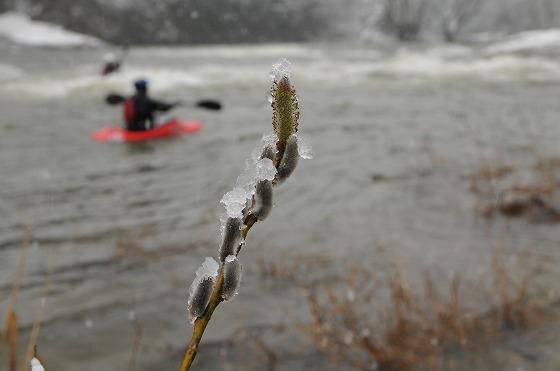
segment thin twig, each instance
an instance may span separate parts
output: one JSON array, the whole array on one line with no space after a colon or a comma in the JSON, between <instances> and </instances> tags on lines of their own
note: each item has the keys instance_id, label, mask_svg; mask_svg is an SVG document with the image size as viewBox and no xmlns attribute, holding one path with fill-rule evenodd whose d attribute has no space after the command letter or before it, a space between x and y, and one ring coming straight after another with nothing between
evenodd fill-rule
<instances>
[{"instance_id":1,"label":"thin twig","mask_svg":"<svg viewBox=\"0 0 560 371\"><path fill-rule=\"evenodd\" d=\"M9 371L17 371L17 349L18 327L18 320L16 312L13 310L9 310L8 317L6 327L6 334L8 343L9 351Z\"/></svg>"},{"instance_id":2,"label":"thin twig","mask_svg":"<svg viewBox=\"0 0 560 371\"><path fill-rule=\"evenodd\" d=\"M23 275L27 259L27 253L32 243L32 231L30 227L26 227L25 236L22 244L18 266L15 277L13 287L11 292L10 303L8 308L8 312L14 309L16 305L18 296L20 289Z\"/></svg>"},{"instance_id":3,"label":"thin twig","mask_svg":"<svg viewBox=\"0 0 560 371\"><path fill-rule=\"evenodd\" d=\"M143 335L143 328L140 324L136 323L135 322L134 329L135 330L134 339L133 348L132 348L130 357L129 362L127 367L127 371L133 371L135 368L138 352L139 351Z\"/></svg>"},{"instance_id":4,"label":"thin twig","mask_svg":"<svg viewBox=\"0 0 560 371\"><path fill-rule=\"evenodd\" d=\"M205 312L201 317L197 318L194 324L193 333L190 341L186 349L180 369L180 371L188 371L196 356L201 339L214 311L223 300L221 296L222 288L224 280L223 273L223 267L219 269L217 281L215 285L208 305ZM243 240L245 240L252 226L257 222L256 218L250 216L246 219L244 228L242 232Z\"/></svg>"},{"instance_id":5,"label":"thin twig","mask_svg":"<svg viewBox=\"0 0 560 371\"><path fill-rule=\"evenodd\" d=\"M37 354L37 341L40 330L42 323L47 299L49 294L50 288L52 281L52 255L49 253L47 261L47 277L44 286L43 291L43 295L39 306L37 309L36 316L32 328L27 348L25 355L24 363L22 365L22 371L26 371L27 367L30 363L32 358Z\"/></svg>"},{"instance_id":6,"label":"thin twig","mask_svg":"<svg viewBox=\"0 0 560 371\"><path fill-rule=\"evenodd\" d=\"M26 227L25 234L20 253L20 257L16 274L10 296L4 330L4 334L8 346L10 371L17 371L17 348L18 326L17 314L15 310L23 276L27 259L27 253L31 245L32 237L32 231L30 227Z\"/></svg>"},{"instance_id":7,"label":"thin twig","mask_svg":"<svg viewBox=\"0 0 560 371\"><path fill-rule=\"evenodd\" d=\"M272 187L278 181L282 181L291 175L296 166L299 155L297 145L297 137L299 113L297 97L294 88L289 79L289 74L284 71L288 64L286 60L281 60L273 69L275 76L271 92L273 113L273 126L276 137L276 151L270 150L270 146L265 148L261 158L271 160L276 169L275 180L268 180L268 187ZM227 259L221 257L222 264L218 271L217 281L214 286L209 302L202 316L196 318L191 339L186 349L181 366L179 371L188 371L195 359L202 336L217 306L224 300L222 294L224 283L224 269ZM264 220L268 212L263 214L244 212L242 235L242 240L245 241L248 234L253 225L259 220ZM255 184L255 195L253 195L252 203L254 207L256 198L259 193L259 185ZM243 245L242 241L238 246L234 255L238 255ZM272 195L267 197L270 203L268 207L272 207ZM265 199L261 191L262 201ZM267 152L276 152L271 155ZM229 256L231 251L227 251ZM281 70L285 72L278 73Z\"/></svg>"}]
</instances>

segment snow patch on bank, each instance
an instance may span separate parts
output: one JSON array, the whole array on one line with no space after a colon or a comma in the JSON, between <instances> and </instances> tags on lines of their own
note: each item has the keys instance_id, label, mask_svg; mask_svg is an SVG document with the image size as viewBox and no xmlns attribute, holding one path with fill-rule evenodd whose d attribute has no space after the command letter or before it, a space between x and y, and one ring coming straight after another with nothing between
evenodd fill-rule
<instances>
[{"instance_id":1,"label":"snow patch on bank","mask_svg":"<svg viewBox=\"0 0 560 371\"><path fill-rule=\"evenodd\" d=\"M60 26L44 22L32 20L26 15L14 12L0 13L0 36L8 39L13 42L24 45L35 46L62 47L91 46L100 45L101 41L93 37L66 30Z\"/></svg>"},{"instance_id":2,"label":"snow patch on bank","mask_svg":"<svg viewBox=\"0 0 560 371\"><path fill-rule=\"evenodd\" d=\"M503 41L493 44L486 48L486 52L491 54L512 53L518 52L551 50L556 51L560 51L560 29L548 29L546 30L535 30L518 33L508 37Z\"/></svg>"}]
</instances>

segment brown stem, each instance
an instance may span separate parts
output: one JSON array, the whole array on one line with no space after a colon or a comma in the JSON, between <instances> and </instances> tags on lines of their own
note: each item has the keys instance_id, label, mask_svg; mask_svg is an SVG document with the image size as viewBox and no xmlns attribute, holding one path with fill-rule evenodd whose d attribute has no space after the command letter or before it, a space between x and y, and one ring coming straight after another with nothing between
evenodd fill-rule
<instances>
[{"instance_id":1,"label":"brown stem","mask_svg":"<svg viewBox=\"0 0 560 371\"><path fill-rule=\"evenodd\" d=\"M180 371L188 371L190 368L196 356L201 339L214 311L223 300L221 294L224 280L223 271L223 266L218 273L218 278L215 285L208 305L203 315L195 320L192 337L186 349L180 369ZM243 239L245 239L250 229L258 221L253 215L249 215L244 222L245 226L242 232Z\"/></svg>"},{"instance_id":2,"label":"brown stem","mask_svg":"<svg viewBox=\"0 0 560 371\"><path fill-rule=\"evenodd\" d=\"M143 334L143 328L140 324L136 323L134 325L134 340L133 345L130 356L129 362L126 370L129 371L134 371L139 350L141 345Z\"/></svg>"}]
</instances>

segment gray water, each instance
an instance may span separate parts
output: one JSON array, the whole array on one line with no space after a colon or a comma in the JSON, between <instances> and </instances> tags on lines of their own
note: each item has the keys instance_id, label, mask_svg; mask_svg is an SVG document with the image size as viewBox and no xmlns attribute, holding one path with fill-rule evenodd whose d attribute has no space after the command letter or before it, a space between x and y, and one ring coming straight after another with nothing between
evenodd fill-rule
<instances>
[{"instance_id":1,"label":"gray water","mask_svg":"<svg viewBox=\"0 0 560 371\"><path fill-rule=\"evenodd\" d=\"M560 63L544 56L486 56L467 47L422 46L402 48L344 45L267 45L259 46L133 49L122 72L106 79L96 76L104 50L64 50L4 48L0 62L0 318L4 318L26 228L31 228L35 244L30 250L17 308L23 329L30 329L48 277L52 277L38 346L52 371L126 369L134 334L131 316L144 327L138 370L176 369L191 329L185 314L187 289L205 256L215 256L219 241L220 197L231 188L260 137L271 130L271 112L267 100L270 66L280 57L288 57L294 66L293 80L301 100L300 132L313 147L314 160L302 161L293 177L275 192L275 208L268 220L255 226L242 253L244 276L240 294L230 303L219 307L206 333L200 353L199 370L226 369L228 354L218 351L243 329L263 329L274 351L287 356L277 369L323 369L325 361L305 344L304 335L294 330L279 334L273 328L305 321L308 312L298 292L288 284L275 284L260 277L257 259L282 262L304 255L323 255L333 262L328 274L336 276L358 264L381 269L397 260L412 277L430 270L444 281L457 272L468 279L487 275L494 247L504 248L509 263L523 267L523 259L542 263L550 288L558 278L558 226L499 220L490 226L476 215L467 179L482 165L499 161L525 167L542 158L559 155L558 97L560 93ZM132 79L145 76L151 78L154 97L192 101L204 98L221 99L225 109L218 114L185 107L173 112L177 117L202 119L205 128L196 135L138 145L96 143L89 138L91 131L120 121L120 109L104 106L102 98L109 91L129 92ZM555 369L546 357L524 369Z\"/></svg>"}]
</instances>

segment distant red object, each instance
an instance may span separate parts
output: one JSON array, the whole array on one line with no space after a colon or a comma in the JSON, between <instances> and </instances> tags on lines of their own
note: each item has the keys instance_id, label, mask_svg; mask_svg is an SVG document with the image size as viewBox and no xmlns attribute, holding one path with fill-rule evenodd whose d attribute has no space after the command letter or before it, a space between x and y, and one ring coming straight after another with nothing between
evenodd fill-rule
<instances>
[{"instance_id":1,"label":"distant red object","mask_svg":"<svg viewBox=\"0 0 560 371\"><path fill-rule=\"evenodd\" d=\"M101 71L101 75L105 76L118 71L119 70L121 66L121 62L107 62L103 67Z\"/></svg>"},{"instance_id":2,"label":"distant red object","mask_svg":"<svg viewBox=\"0 0 560 371\"><path fill-rule=\"evenodd\" d=\"M203 125L198 121L185 121L178 119L173 119L154 129L143 131L130 131L126 130L121 127L110 127L101 129L91 134L92 139L102 142L138 142L184 135L195 133L201 130Z\"/></svg>"}]
</instances>

